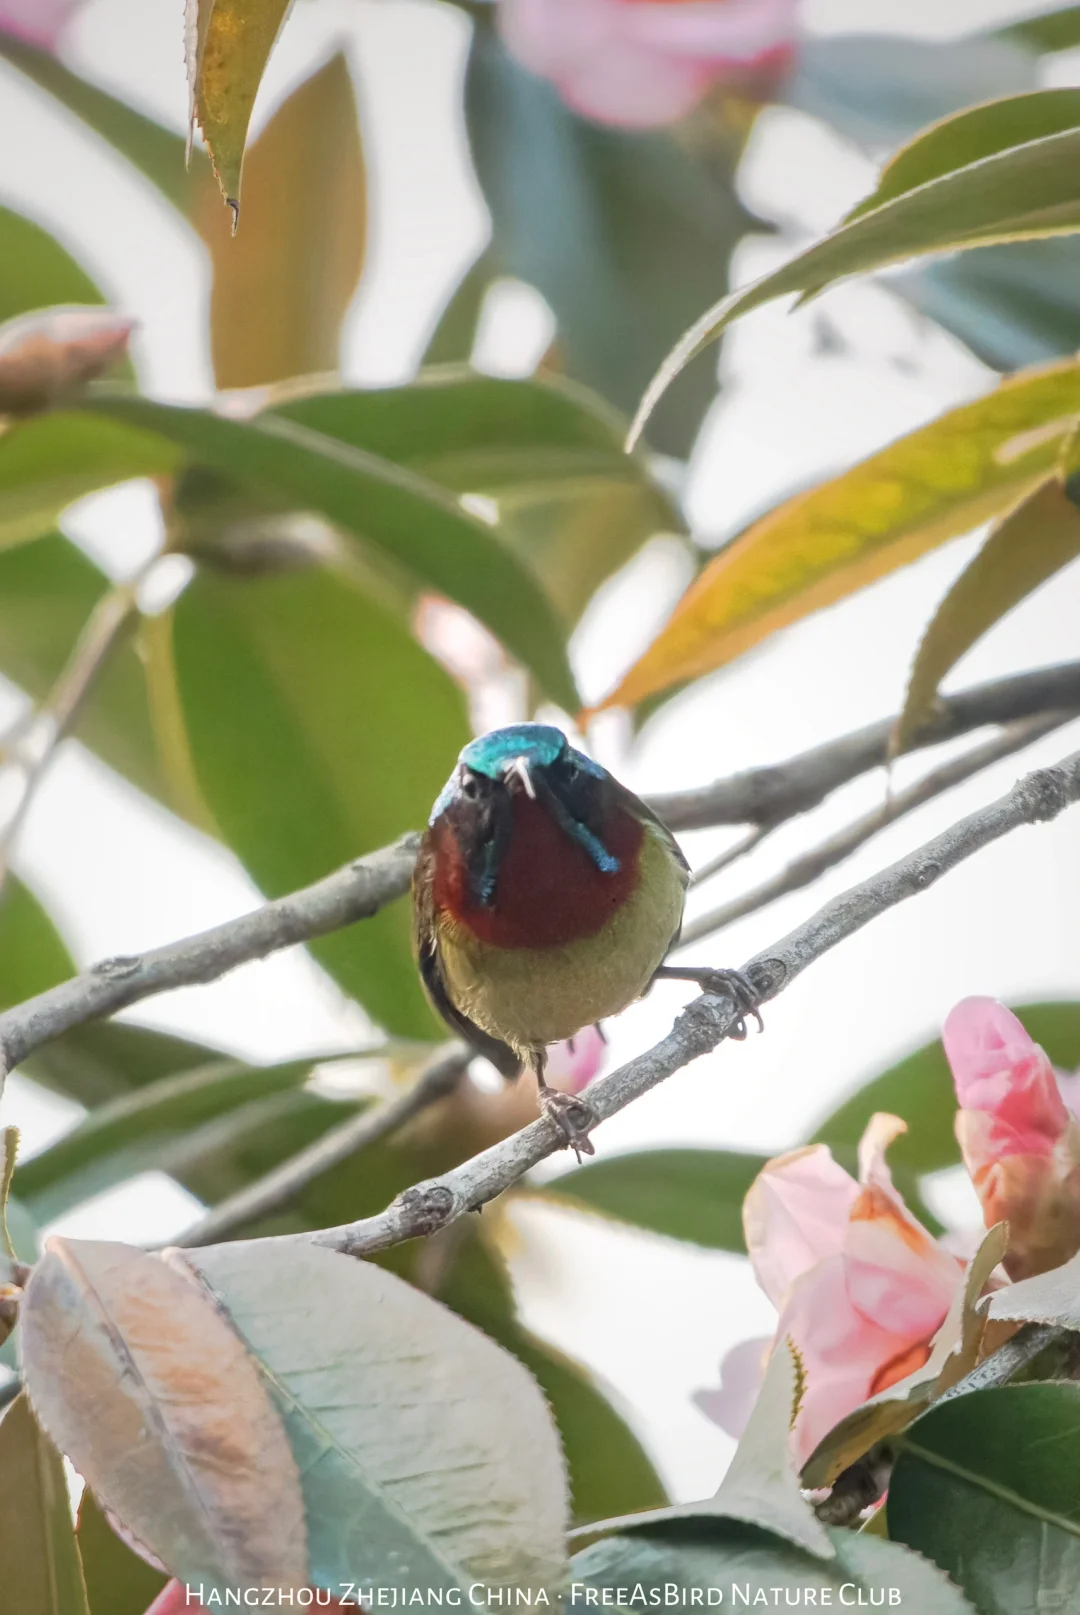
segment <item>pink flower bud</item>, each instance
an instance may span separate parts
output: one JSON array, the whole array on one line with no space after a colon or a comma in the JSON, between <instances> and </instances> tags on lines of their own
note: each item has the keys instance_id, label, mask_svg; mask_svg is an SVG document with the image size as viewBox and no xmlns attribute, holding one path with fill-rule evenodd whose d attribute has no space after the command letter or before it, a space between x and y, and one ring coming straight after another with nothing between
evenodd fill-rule
<instances>
[{"instance_id":1,"label":"pink flower bud","mask_svg":"<svg viewBox=\"0 0 1080 1615\"><path fill-rule=\"evenodd\" d=\"M46 50L54 50L69 19L80 7L84 0L0 0L0 34L7 34Z\"/></svg>"},{"instance_id":2,"label":"pink flower bud","mask_svg":"<svg viewBox=\"0 0 1080 1615\"><path fill-rule=\"evenodd\" d=\"M606 1057L606 1044L598 1028L590 1025L570 1039L549 1048L545 1077L551 1086L569 1094L579 1094L603 1067Z\"/></svg>"},{"instance_id":3,"label":"pink flower bud","mask_svg":"<svg viewBox=\"0 0 1080 1615\"><path fill-rule=\"evenodd\" d=\"M18 317L0 326L0 416L24 416L71 400L89 382L100 377L125 356L135 323L103 308L68 308L40 311Z\"/></svg>"}]
</instances>

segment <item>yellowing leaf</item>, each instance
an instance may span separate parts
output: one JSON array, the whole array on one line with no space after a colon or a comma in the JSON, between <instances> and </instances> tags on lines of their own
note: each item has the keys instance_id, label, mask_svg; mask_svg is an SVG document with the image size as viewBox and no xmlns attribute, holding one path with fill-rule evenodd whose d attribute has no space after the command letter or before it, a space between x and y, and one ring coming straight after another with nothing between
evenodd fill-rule
<instances>
[{"instance_id":1,"label":"yellowing leaf","mask_svg":"<svg viewBox=\"0 0 1080 1615\"><path fill-rule=\"evenodd\" d=\"M180 1579L222 1590L237 1586L301 1587L308 1580L305 1521L299 1478L281 1420L272 1406L257 1369L238 1337L200 1288L159 1259L125 1245L53 1238L34 1270L21 1310L23 1372L35 1415L106 1507Z\"/></svg>"},{"instance_id":2,"label":"yellowing leaf","mask_svg":"<svg viewBox=\"0 0 1080 1615\"><path fill-rule=\"evenodd\" d=\"M259 84L272 48L291 5L291 0L187 0L186 26L188 75L191 101L191 123L201 129L225 200L238 223L242 164L247 131Z\"/></svg>"},{"instance_id":3,"label":"yellowing leaf","mask_svg":"<svg viewBox=\"0 0 1080 1615\"><path fill-rule=\"evenodd\" d=\"M1005 614L1051 576L1080 555L1080 511L1054 478L1042 484L1000 523L942 601L920 645L910 678L894 741L898 753L931 712L940 682L966 651Z\"/></svg>"},{"instance_id":4,"label":"yellowing leaf","mask_svg":"<svg viewBox=\"0 0 1080 1615\"><path fill-rule=\"evenodd\" d=\"M193 219L209 250L213 268L211 303L211 346L216 380L220 388L264 385L300 375L337 370L341 326L362 270L365 233L365 180L354 92L345 59L339 52L285 100L247 154L244 170L244 229L233 237L208 173L193 208Z\"/></svg>"},{"instance_id":5,"label":"yellowing leaf","mask_svg":"<svg viewBox=\"0 0 1080 1615\"><path fill-rule=\"evenodd\" d=\"M835 602L1022 501L1053 472L1061 445L1080 411L1080 364L1072 360L1010 377L988 396L949 412L833 479L788 501L752 525L706 567L683 597L665 629L599 707L634 706L653 694L727 664L777 630Z\"/></svg>"}]
</instances>

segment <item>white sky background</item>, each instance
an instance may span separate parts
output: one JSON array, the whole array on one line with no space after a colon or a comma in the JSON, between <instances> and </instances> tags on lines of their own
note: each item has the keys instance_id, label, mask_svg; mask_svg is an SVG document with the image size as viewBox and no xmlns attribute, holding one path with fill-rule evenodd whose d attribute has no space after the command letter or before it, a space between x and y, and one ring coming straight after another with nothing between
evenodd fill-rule
<instances>
[{"instance_id":1,"label":"white sky background","mask_svg":"<svg viewBox=\"0 0 1080 1615\"><path fill-rule=\"evenodd\" d=\"M1072 817L1010 837L820 962L768 1009L767 1034L700 1062L603 1127L599 1152L666 1143L785 1148L843 1093L934 1033L955 1000L974 991L1012 999L1080 993L1080 820ZM344 372L350 382L381 383L408 376L445 296L486 235L485 212L466 163L458 97L467 29L458 13L418 0L301 0L270 66L256 122L338 42L347 40L361 98L373 214L368 268L348 325ZM734 330L724 354L724 388L693 465L689 508L699 532L724 534L798 482L834 470L992 384L990 372L881 289L861 284L837 289L803 315L763 309ZM689 1404L692 1389L714 1383L719 1357L740 1337L770 1331L775 1318L741 1258L701 1253L540 1208L518 1217L524 1238L516 1269L529 1321L608 1380L679 1498L713 1491L732 1444ZM672 705L628 755L621 721L607 719L594 736L600 753L636 790L671 789L786 755L896 709L915 642L935 602L973 550L967 539L792 631ZM205 318L208 277L201 247L148 188L14 73L0 69L0 198L42 221L73 249L117 306L142 321L136 350L144 387L170 399L201 400L210 388ZM16 865L46 901L81 961L161 943L245 911L258 895L229 855L170 818L67 743L20 839ZM359 1027L330 983L302 958L289 956L245 968L221 983L147 1003L134 1019L219 1042L257 1060L281 1059L339 1042ZM790 229L786 239L746 246L736 268L745 279L789 252L795 237L825 229L872 185L872 165L801 115L774 109L761 118L745 168L746 199ZM178 128L186 116L179 0L91 0L71 40L72 61ZM825 899L1077 744L1077 725L905 820L816 887L743 922L693 957L735 964L789 929ZM597 695L646 643L683 582L670 553L660 544L605 589L576 638L576 664L585 692ZM1078 654L1080 570L1076 567L1027 602L963 661L957 683ZM894 30L935 38L1047 8L995 0L806 0L808 28ZM191 1198L155 1174L64 1219L65 1231L108 1237L170 1238L191 1218ZM153 501L144 488L87 500L67 526L115 574L127 573L156 541ZM880 798L880 778L856 783L812 819L777 834L756 864L707 886L698 901L711 906ZM481 354L494 369L525 368L546 342L546 310L509 287L485 321ZM4 1119L22 1126L25 1150L43 1147L79 1110L13 1079ZM610 1027L613 1061L640 1051L665 1031L685 990L668 985ZM844 352L817 351L813 323L824 311L845 340ZM956 1181L942 1186L942 1204L964 1219L974 1207ZM726 844L724 831L685 838L696 862ZM10 694L0 699L0 721L16 709Z\"/></svg>"}]
</instances>

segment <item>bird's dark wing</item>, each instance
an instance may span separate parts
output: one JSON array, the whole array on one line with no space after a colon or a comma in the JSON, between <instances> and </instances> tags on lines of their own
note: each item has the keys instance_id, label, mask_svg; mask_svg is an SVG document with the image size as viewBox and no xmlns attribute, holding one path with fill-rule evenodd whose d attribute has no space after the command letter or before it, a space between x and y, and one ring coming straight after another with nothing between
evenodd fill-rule
<instances>
[{"instance_id":1,"label":"bird's dark wing","mask_svg":"<svg viewBox=\"0 0 1080 1615\"><path fill-rule=\"evenodd\" d=\"M684 854L673 834L663 822L643 800L625 786L612 778L610 784L613 789L615 798L628 812L641 821L650 824L659 834L675 862L689 877L690 867Z\"/></svg>"}]
</instances>

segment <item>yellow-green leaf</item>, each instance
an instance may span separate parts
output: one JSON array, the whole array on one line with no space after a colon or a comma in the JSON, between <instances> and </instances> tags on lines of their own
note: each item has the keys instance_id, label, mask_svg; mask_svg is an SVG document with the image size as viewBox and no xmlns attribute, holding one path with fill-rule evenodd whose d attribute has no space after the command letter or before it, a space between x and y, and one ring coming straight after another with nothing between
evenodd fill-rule
<instances>
[{"instance_id":1,"label":"yellow-green leaf","mask_svg":"<svg viewBox=\"0 0 1080 1615\"><path fill-rule=\"evenodd\" d=\"M14 1615L89 1615L62 1460L38 1428L24 1395L19 1397L0 1422L0 1591L4 1609Z\"/></svg>"},{"instance_id":2,"label":"yellow-green leaf","mask_svg":"<svg viewBox=\"0 0 1080 1615\"><path fill-rule=\"evenodd\" d=\"M203 134L224 199L238 223L244 148L252 110L266 63L291 5L291 0L187 0L186 32L192 126L197 124Z\"/></svg>"},{"instance_id":3,"label":"yellow-green leaf","mask_svg":"<svg viewBox=\"0 0 1080 1615\"><path fill-rule=\"evenodd\" d=\"M931 713L940 683L964 653L1003 616L1047 579L1080 555L1080 512L1056 478L1050 478L999 523L977 555L945 596L919 646L893 744L901 752L911 736Z\"/></svg>"},{"instance_id":4,"label":"yellow-green leaf","mask_svg":"<svg viewBox=\"0 0 1080 1615\"><path fill-rule=\"evenodd\" d=\"M209 250L213 269L210 313L212 354L216 381L221 388L262 385L305 374L337 370L341 325L362 271L365 233L365 180L355 98L345 58L339 52L305 82L281 106L247 154L244 171L244 229L234 238L208 173L193 207L193 219Z\"/></svg>"},{"instance_id":5,"label":"yellow-green leaf","mask_svg":"<svg viewBox=\"0 0 1080 1615\"><path fill-rule=\"evenodd\" d=\"M715 558L689 588L666 627L601 706L633 706L653 694L723 666L776 631L840 599L1021 502L1053 472L1062 445L1080 411L1080 364L1072 360L1012 376L984 398L949 412L831 480L788 501L758 521Z\"/></svg>"}]
</instances>

